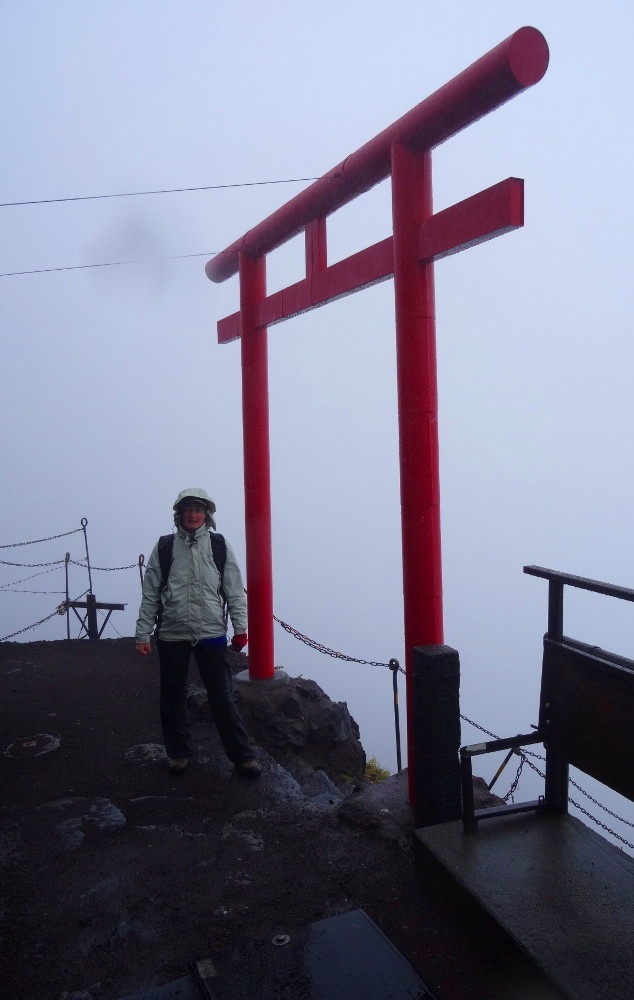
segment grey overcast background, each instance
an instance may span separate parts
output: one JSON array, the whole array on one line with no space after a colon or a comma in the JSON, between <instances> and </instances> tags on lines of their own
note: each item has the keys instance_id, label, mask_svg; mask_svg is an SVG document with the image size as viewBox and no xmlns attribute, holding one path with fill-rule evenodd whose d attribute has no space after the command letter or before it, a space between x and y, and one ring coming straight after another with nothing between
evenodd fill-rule
<instances>
[{"instance_id":1,"label":"grey overcast background","mask_svg":"<svg viewBox=\"0 0 634 1000\"><path fill-rule=\"evenodd\" d=\"M551 49L550 67L543 81L438 149L434 155L435 207L439 210L511 175L526 179L526 228L444 261L436 266L444 587L446 642L461 652L463 714L501 735L526 730L537 714L542 636L546 626L547 584L521 573L531 563L633 587L632 554L632 165L632 6L619 0L431 2L245 0L238 4L192 0L63 0L57 4L3 0L0 11L1 202L11 202L320 176L525 23L542 30ZM219 527L245 562L239 344L218 346L215 322L238 308L237 280L214 286L204 275L204 262L307 185L286 184L0 208L0 301L2 337L3 545L70 531L86 516L91 559L100 568L133 565L171 525L171 505L181 487L201 484L217 501ZM275 614L319 642L362 660L404 659L392 281L273 328L269 332ZM347 700L368 754L396 770L390 673L385 669L328 659L276 629L276 661L289 672L315 678L334 700ZM46 617L62 598L64 571L1 564L0 638ZM570 592L564 613L567 633L632 656L632 605ZM390 234L390 191L385 183L330 219L329 258L335 260ZM140 594L138 570L94 573L98 600L127 602L104 635L132 635ZM35 563L84 555L80 534L43 544L0 550L4 562ZM296 240L269 258L270 291L302 276L302 243ZM64 639L65 618L56 617L15 637L20 641ZM583 778L582 784L632 823L633 807ZM17 275L11 273L129 260L142 263ZM87 588L86 572L71 566L72 596ZM634 831L581 802L631 842ZM530 777L520 785L520 798L538 792ZM462 741L475 742L480 734L465 723ZM139 660L131 669L152 671L156 662Z\"/></svg>"}]
</instances>

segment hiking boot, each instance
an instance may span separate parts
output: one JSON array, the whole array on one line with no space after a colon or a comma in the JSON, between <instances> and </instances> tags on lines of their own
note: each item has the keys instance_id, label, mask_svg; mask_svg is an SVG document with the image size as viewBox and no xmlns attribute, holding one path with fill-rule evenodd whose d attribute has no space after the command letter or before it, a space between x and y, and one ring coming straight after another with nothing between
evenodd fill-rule
<instances>
[{"instance_id":1,"label":"hiking boot","mask_svg":"<svg viewBox=\"0 0 634 1000\"><path fill-rule=\"evenodd\" d=\"M168 758L168 772L170 775L177 776L183 775L189 763L189 758Z\"/></svg>"},{"instance_id":2,"label":"hiking boot","mask_svg":"<svg viewBox=\"0 0 634 1000\"><path fill-rule=\"evenodd\" d=\"M236 768L241 775L247 778L253 779L261 777L262 769L255 759L250 759L236 764Z\"/></svg>"}]
</instances>

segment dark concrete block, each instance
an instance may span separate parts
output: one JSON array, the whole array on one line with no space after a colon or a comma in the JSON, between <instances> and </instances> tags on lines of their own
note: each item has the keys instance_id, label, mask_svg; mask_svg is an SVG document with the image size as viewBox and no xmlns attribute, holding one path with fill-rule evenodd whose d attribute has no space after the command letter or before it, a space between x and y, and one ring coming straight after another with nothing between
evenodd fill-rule
<instances>
[{"instance_id":1,"label":"dark concrete block","mask_svg":"<svg viewBox=\"0 0 634 1000\"><path fill-rule=\"evenodd\" d=\"M634 884L634 860L571 816L525 814L486 820L475 834L465 834L460 822L447 823L416 830L414 840L420 876L426 879L428 874L436 881L442 871L448 884L485 910L528 955L564 995L572 1000L597 1000L603 998L630 1000L634 978L634 910L632 903Z\"/></svg>"},{"instance_id":2,"label":"dark concrete block","mask_svg":"<svg viewBox=\"0 0 634 1000\"><path fill-rule=\"evenodd\" d=\"M415 812L417 826L424 826L459 818L461 814L461 791L459 753L460 741L460 715L459 694L460 668L458 651L446 646L414 647L412 686L413 750L410 766L414 774Z\"/></svg>"}]
</instances>

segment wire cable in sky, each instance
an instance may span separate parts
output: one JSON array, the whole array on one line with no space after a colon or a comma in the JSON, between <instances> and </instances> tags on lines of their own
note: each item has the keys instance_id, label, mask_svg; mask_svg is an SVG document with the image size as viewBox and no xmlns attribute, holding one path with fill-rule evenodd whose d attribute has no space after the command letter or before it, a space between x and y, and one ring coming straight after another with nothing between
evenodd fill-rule
<instances>
[{"instance_id":1,"label":"wire cable in sky","mask_svg":"<svg viewBox=\"0 0 634 1000\"><path fill-rule=\"evenodd\" d=\"M138 259L126 260L77 265L44 268L12 272L8 272L0 273L0 277L27 275L96 268L105 267L112 267L144 263L148 262ZM218 251L210 251L206 252L185 254L154 258L152 262L157 262L190 258L197 257L210 257L215 255Z\"/></svg>"},{"instance_id":2,"label":"wire cable in sky","mask_svg":"<svg viewBox=\"0 0 634 1000\"><path fill-rule=\"evenodd\" d=\"M307 177L262 181L234 183L178 188L128 192L57 198L39 199L0 203L0 207L14 207L30 205L36 205L120 198L165 194L217 190L245 187L308 182L318 180L318 177Z\"/></svg>"}]
</instances>

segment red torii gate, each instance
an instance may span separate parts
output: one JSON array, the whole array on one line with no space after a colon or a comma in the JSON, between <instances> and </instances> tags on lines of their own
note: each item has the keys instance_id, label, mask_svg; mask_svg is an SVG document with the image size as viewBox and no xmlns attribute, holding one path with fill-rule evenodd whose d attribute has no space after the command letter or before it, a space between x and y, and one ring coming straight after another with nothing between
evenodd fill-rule
<instances>
[{"instance_id":1,"label":"red torii gate","mask_svg":"<svg viewBox=\"0 0 634 1000\"><path fill-rule=\"evenodd\" d=\"M246 570L249 590L250 678L264 680L274 677L267 343L267 327L394 275L395 291L404 611L408 720L411 724L411 660L413 647L443 644L434 286L433 262L523 225L523 181L512 177L434 215L432 206L431 149L540 80L548 69L548 43L537 29L524 26L207 263L206 275L218 283L239 272L240 311L217 322L219 344L241 338L246 540ZM326 217L391 175L394 235L331 266L327 262ZM307 277L272 295L266 294L266 255L304 230Z\"/></svg>"}]
</instances>

